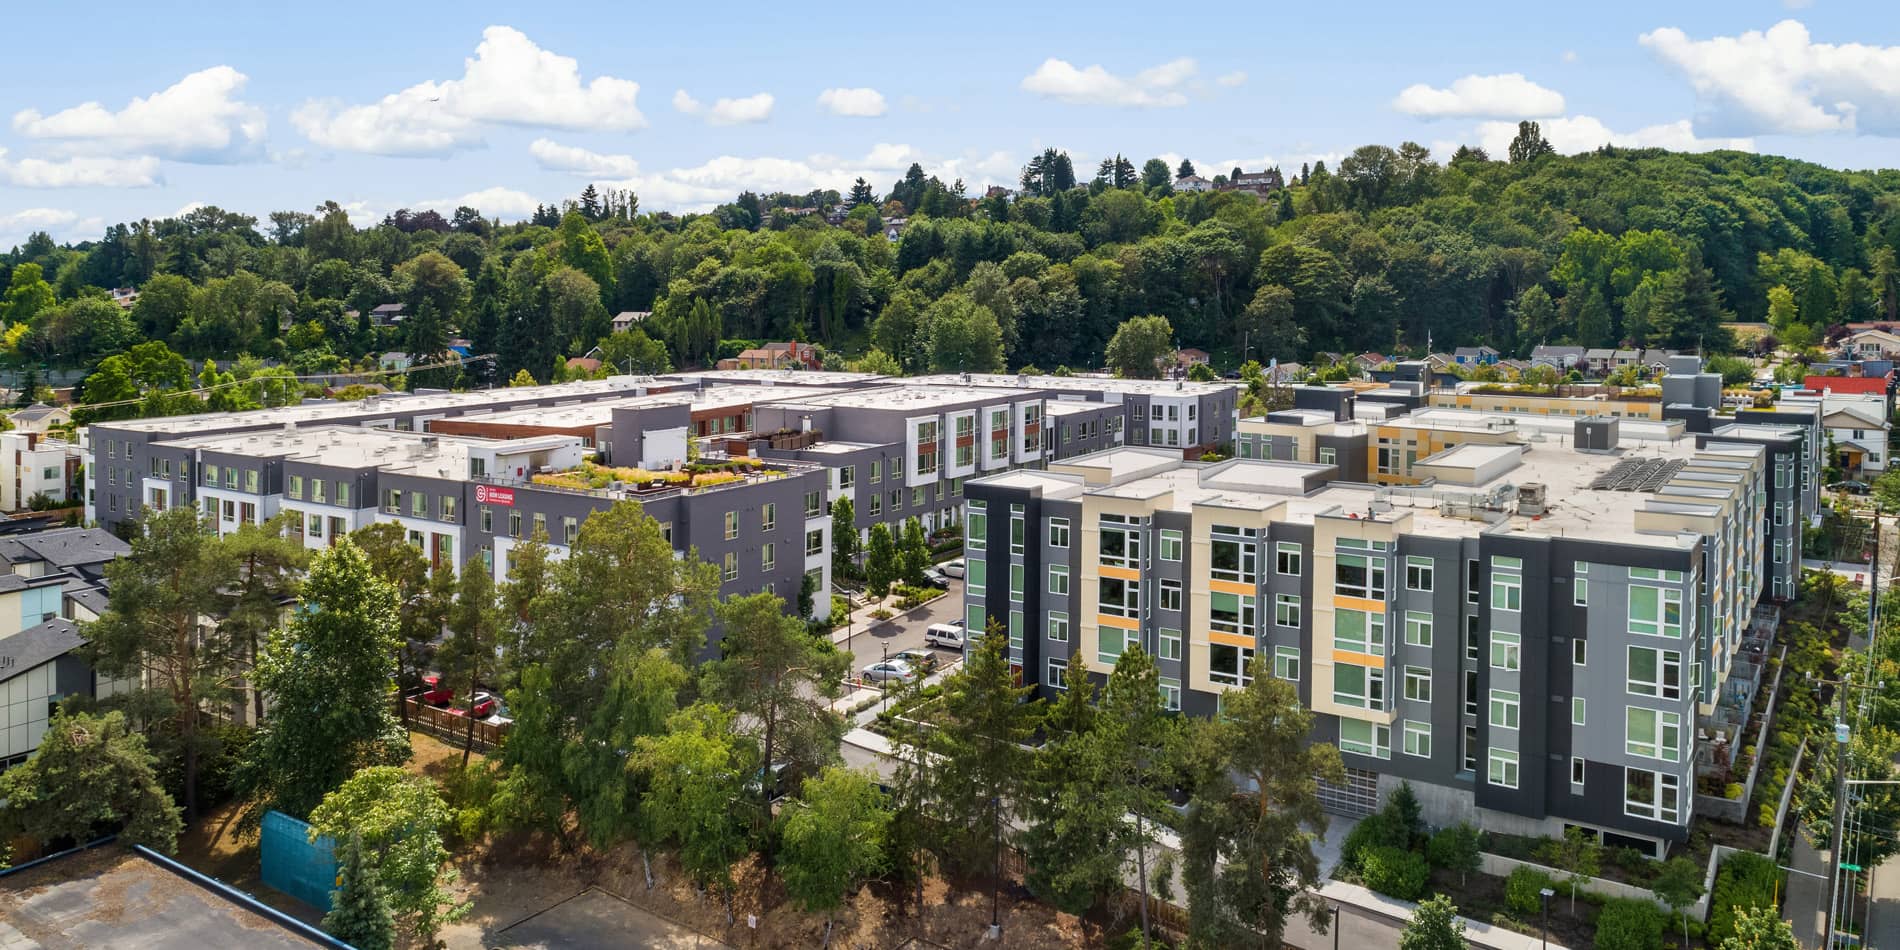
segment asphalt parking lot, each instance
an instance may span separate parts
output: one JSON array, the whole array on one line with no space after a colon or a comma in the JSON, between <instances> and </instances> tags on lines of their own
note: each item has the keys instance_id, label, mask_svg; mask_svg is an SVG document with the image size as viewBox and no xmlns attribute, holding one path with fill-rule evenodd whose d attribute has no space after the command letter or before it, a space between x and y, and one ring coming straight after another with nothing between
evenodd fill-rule
<instances>
[{"instance_id":1,"label":"asphalt parking lot","mask_svg":"<svg viewBox=\"0 0 1900 950\"><path fill-rule=\"evenodd\" d=\"M949 622L963 616L963 581L952 579L947 593L915 613L871 624L854 623L845 644L854 657L853 673L860 673L867 666L906 649L933 649L944 664L961 656L961 651L929 647L924 641L924 631L929 625Z\"/></svg>"}]
</instances>

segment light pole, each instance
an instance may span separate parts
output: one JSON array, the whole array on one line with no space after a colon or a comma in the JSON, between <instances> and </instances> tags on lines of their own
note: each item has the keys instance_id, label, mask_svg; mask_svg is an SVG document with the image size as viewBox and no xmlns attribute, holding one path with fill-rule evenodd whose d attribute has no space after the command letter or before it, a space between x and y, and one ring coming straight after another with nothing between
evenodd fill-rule
<instances>
[{"instance_id":1,"label":"light pole","mask_svg":"<svg viewBox=\"0 0 1900 950\"><path fill-rule=\"evenodd\" d=\"M1550 888L1543 888L1539 890L1542 906L1542 924L1540 928L1540 942L1542 947L1548 948L1548 912L1550 900L1554 894L1554 890Z\"/></svg>"},{"instance_id":2,"label":"light pole","mask_svg":"<svg viewBox=\"0 0 1900 950\"><path fill-rule=\"evenodd\" d=\"M1340 923L1341 907L1340 903L1335 903L1332 908L1333 912L1333 946L1334 950L1339 950L1340 942L1339 927Z\"/></svg>"},{"instance_id":3,"label":"light pole","mask_svg":"<svg viewBox=\"0 0 1900 950\"><path fill-rule=\"evenodd\" d=\"M990 938L1000 943L1002 935L1002 929L1000 921L1000 894L1002 854L1002 840L1000 826L1000 798L991 797L994 840L993 887L992 892L992 919L989 931Z\"/></svg>"}]
</instances>

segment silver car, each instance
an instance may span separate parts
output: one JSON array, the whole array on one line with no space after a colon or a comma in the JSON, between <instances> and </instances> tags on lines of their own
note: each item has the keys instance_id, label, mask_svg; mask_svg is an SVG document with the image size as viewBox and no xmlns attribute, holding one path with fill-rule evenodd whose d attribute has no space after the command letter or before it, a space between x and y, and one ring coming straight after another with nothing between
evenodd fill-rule
<instances>
[{"instance_id":1,"label":"silver car","mask_svg":"<svg viewBox=\"0 0 1900 950\"><path fill-rule=\"evenodd\" d=\"M900 660L887 660L866 666L861 676L864 681L878 684L908 682L918 675L915 669L907 663Z\"/></svg>"}]
</instances>

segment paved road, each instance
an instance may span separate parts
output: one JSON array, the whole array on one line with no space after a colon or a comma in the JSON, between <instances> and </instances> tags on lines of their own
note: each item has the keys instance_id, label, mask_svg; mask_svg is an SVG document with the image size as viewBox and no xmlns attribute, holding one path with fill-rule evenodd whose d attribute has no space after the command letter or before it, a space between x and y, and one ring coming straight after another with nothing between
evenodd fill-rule
<instances>
[{"instance_id":1,"label":"paved road","mask_svg":"<svg viewBox=\"0 0 1900 950\"><path fill-rule=\"evenodd\" d=\"M913 614L898 617L888 621L871 623L854 622L847 633L846 644L854 656L853 671L857 672L889 655L908 649L925 649L924 632L929 625L948 622L963 615L963 590L961 581L952 581L948 593ZM938 649L937 653L942 662L947 663L959 655L958 651Z\"/></svg>"}]
</instances>

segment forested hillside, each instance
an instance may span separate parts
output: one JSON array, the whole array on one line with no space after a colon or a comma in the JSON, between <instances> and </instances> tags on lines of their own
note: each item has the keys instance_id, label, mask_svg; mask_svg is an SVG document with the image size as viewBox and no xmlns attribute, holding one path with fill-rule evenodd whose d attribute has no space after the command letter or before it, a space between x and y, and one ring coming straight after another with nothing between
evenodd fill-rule
<instances>
[{"instance_id":1,"label":"forested hillside","mask_svg":"<svg viewBox=\"0 0 1900 950\"><path fill-rule=\"evenodd\" d=\"M184 358L281 360L285 375L347 370L387 350L439 355L458 336L497 361L426 374L416 385L504 383L523 370L546 382L564 360L601 346L605 362L646 371L711 361L725 340L801 339L881 370L1098 367L1116 326L1135 315L1165 315L1179 345L1210 349L1227 366L1250 356L1307 359L1315 350L1410 352L1484 342L1515 353L1540 343L1730 347L1722 321L1771 319L1783 342L1809 343L1840 322L1895 318L1900 296L1900 171L1842 172L1787 159L1726 151L1699 155L1613 149L1572 157L1553 156L1529 126L1505 162L1464 148L1442 165L1417 145L1361 147L1336 165L1287 170L1285 188L1263 199L1230 190L1172 194L1173 168L1110 159L1093 181L1079 181L1067 156L1053 150L1032 158L1014 195L977 197L913 170L881 196L863 182L849 194L744 195L706 215L641 214L636 195L587 193L522 223L502 225L473 210L393 214L374 227L356 228L337 204L258 218L206 206L174 218L114 225L99 240L63 247L41 234L0 258L5 357L17 365L98 369L84 394L93 402L191 386ZM410 319L398 327L374 327L369 311L391 301L406 303ZM611 313L652 310L640 333L609 336ZM126 310L108 298L109 287L137 287L138 303ZM254 387L223 402L290 398ZM841 225L826 223L826 207L851 206ZM152 412L192 408L188 399L150 405Z\"/></svg>"}]
</instances>

